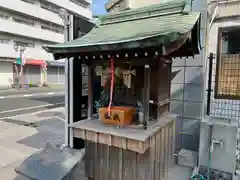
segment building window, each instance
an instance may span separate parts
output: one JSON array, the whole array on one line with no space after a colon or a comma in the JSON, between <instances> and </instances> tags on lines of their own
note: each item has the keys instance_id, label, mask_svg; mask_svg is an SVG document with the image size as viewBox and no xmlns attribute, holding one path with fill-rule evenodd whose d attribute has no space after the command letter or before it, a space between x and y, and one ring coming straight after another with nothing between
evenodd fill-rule
<instances>
[{"instance_id":1,"label":"building window","mask_svg":"<svg viewBox=\"0 0 240 180\"><path fill-rule=\"evenodd\" d=\"M59 13L59 9L60 9L58 6L51 3L46 2L44 1L40 1L40 4L41 8L45 9L46 10L51 11L58 14Z\"/></svg>"},{"instance_id":2,"label":"building window","mask_svg":"<svg viewBox=\"0 0 240 180\"><path fill-rule=\"evenodd\" d=\"M9 19L9 17L5 11L0 10L0 19Z\"/></svg>"},{"instance_id":3,"label":"building window","mask_svg":"<svg viewBox=\"0 0 240 180\"><path fill-rule=\"evenodd\" d=\"M32 4L35 4L37 2L34 0L21 0L21 1Z\"/></svg>"},{"instance_id":4,"label":"building window","mask_svg":"<svg viewBox=\"0 0 240 180\"><path fill-rule=\"evenodd\" d=\"M226 27L224 28L219 28L218 37L217 59L216 84L215 89L215 97L221 99L240 99L240 27Z\"/></svg>"},{"instance_id":5,"label":"building window","mask_svg":"<svg viewBox=\"0 0 240 180\"><path fill-rule=\"evenodd\" d=\"M72 2L76 4L85 8L89 8L90 6L90 4L84 0L69 0Z\"/></svg>"},{"instance_id":6,"label":"building window","mask_svg":"<svg viewBox=\"0 0 240 180\"><path fill-rule=\"evenodd\" d=\"M11 41L9 39L0 39L0 44L7 44Z\"/></svg>"},{"instance_id":7,"label":"building window","mask_svg":"<svg viewBox=\"0 0 240 180\"><path fill-rule=\"evenodd\" d=\"M19 16L15 17L13 17L13 21L19 23L31 26L34 26L34 20L27 17Z\"/></svg>"},{"instance_id":8,"label":"building window","mask_svg":"<svg viewBox=\"0 0 240 180\"><path fill-rule=\"evenodd\" d=\"M16 40L15 42L14 40L14 44L17 46L31 47L34 48L35 46L35 44L33 43L20 41Z\"/></svg>"},{"instance_id":9,"label":"building window","mask_svg":"<svg viewBox=\"0 0 240 180\"><path fill-rule=\"evenodd\" d=\"M62 26L56 25L52 23L48 22L43 22L45 23L42 23L41 27L42 29L54 32L61 34L65 33L64 32L64 28Z\"/></svg>"}]
</instances>

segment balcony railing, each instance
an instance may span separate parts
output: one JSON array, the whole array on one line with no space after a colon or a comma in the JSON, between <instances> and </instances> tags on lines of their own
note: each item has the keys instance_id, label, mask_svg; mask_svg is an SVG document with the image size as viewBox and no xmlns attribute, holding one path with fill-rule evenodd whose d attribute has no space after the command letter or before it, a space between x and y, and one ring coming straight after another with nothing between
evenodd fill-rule
<instances>
[{"instance_id":1,"label":"balcony railing","mask_svg":"<svg viewBox=\"0 0 240 180\"><path fill-rule=\"evenodd\" d=\"M57 33L48 31L37 27L33 27L23 24L22 24L8 20L0 19L0 25L1 23L0 30L2 32L9 33L18 35L28 37L35 39L39 39L41 40L53 42L60 43L64 41L64 35L62 34Z\"/></svg>"},{"instance_id":2,"label":"balcony railing","mask_svg":"<svg viewBox=\"0 0 240 180\"><path fill-rule=\"evenodd\" d=\"M3 0L1 1L0 2L0 7L2 7L8 9L9 9L10 6L13 11L15 11L21 13L21 12L28 15L32 17L38 18L38 19L51 21L51 22L59 25L63 25L63 21L62 20L59 16L58 14L51 12L47 10L43 9L38 6L34 4L30 4L22 1L16 0L6 1L8 0Z\"/></svg>"}]
</instances>

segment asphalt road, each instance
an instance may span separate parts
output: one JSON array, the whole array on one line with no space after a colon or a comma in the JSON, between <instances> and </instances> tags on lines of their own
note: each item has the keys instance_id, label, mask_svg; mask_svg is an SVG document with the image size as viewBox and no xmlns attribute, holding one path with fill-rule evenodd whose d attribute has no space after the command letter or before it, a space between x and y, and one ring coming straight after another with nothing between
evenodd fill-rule
<instances>
[{"instance_id":1,"label":"asphalt road","mask_svg":"<svg viewBox=\"0 0 240 180\"><path fill-rule=\"evenodd\" d=\"M51 109L57 107L63 107L65 102L64 97L64 92L59 90L55 90L33 91L28 91L20 90L22 91L18 91L0 92L0 118L9 117L27 113L30 113L47 109Z\"/></svg>"},{"instance_id":2,"label":"asphalt road","mask_svg":"<svg viewBox=\"0 0 240 180\"><path fill-rule=\"evenodd\" d=\"M18 89L4 90L0 90L0 98L3 97L13 97L29 94L39 94L56 93L63 93L64 91L64 89L59 89L43 88L33 88L31 89L24 89L16 90Z\"/></svg>"}]
</instances>

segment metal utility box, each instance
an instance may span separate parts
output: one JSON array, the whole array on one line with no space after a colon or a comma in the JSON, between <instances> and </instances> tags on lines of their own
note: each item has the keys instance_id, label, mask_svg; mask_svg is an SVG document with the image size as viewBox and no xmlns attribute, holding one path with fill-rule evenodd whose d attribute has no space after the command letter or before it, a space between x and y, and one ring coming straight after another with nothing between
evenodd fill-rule
<instances>
[{"instance_id":1,"label":"metal utility box","mask_svg":"<svg viewBox=\"0 0 240 180\"><path fill-rule=\"evenodd\" d=\"M199 160L199 167L206 168L210 166L210 169L215 170L221 171L227 173L233 174L235 170L236 159L237 139L238 121L235 119L225 118L219 117L207 116L203 118L201 123L200 134ZM209 152L211 149L211 156L209 156Z\"/></svg>"}]
</instances>

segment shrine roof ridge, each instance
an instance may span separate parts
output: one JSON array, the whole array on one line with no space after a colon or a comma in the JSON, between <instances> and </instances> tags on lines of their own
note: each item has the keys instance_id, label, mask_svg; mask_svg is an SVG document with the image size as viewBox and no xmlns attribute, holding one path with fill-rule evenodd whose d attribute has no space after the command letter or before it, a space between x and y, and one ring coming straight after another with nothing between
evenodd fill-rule
<instances>
[{"instance_id":1,"label":"shrine roof ridge","mask_svg":"<svg viewBox=\"0 0 240 180\"><path fill-rule=\"evenodd\" d=\"M66 57L69 54L89 53L117 51L121 51L121 50L153 47L157 47L161 48L162 45L168 45L180 39L183 35L192 42L194 42L199 42L200 16L200 12L191 12L191 0L171 0L157 4L135 9L122 11L117 13L110 13L107 15L100 17L99 22L89 33L77 39L64 43L44 47L46 51L53 53L57 59ZM195 43L194 47L198 45ZM197 28L197 31L193 30Z\"/></svg>"},{"instance_id":2,"label":"shrine roof ridge","mask_svg":"<svg viewBox=\"0 0 240 180\"><path fill-rule=\"evenodd\" d=\"M189 4L189 0L170 0L168 1L164 1L157 4L155 4L147 6L134 9L124 10L119 12L111 13L110 13L106 15L99 16L99 21L100 25L122 22L126 21L130 21L145 18L150 18L156 16L162 16L174 14L184 13L188 14L190 11Z\"/></svg>"}]
</instances>

